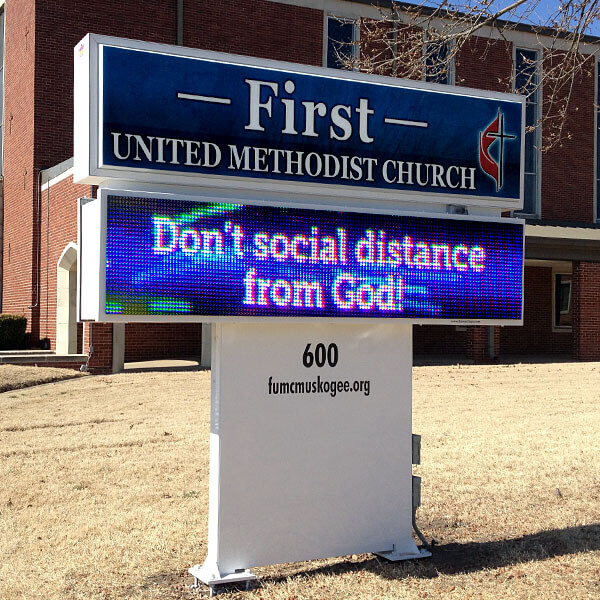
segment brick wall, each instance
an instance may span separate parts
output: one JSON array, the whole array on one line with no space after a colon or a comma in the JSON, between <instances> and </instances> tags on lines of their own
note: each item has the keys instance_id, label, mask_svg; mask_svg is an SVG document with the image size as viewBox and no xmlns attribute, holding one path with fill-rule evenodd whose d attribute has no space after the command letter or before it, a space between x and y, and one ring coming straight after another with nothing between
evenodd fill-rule
<instances>
[{"instance_id":1,"label":"brick wall","mask_svg":"<svg viewBox=\"0 0 600 600\"><path fill-rule=\"evenodd\" d=\"M88 195L88 187L78 191L69 180L51 189L49 200L42 194L38 213L37 181L39 169L51 167L72 155L72 48L85 33L92 32L167 43L176 42L176 0L166 2L106 0L100 3L64 0L59 3L48 0L22 0L6 3L6 26L4 151L5 199L4 310L27 315L33 339L47 337L55 341L56 263L67 242L75 240L76 215L75 200L78 195ZM243 0L233 3L203 0L185 0L184 45L316 65L322 64L323 40L323 11L261 0ZM594 79L586 74L573 87L573 100L578 109L570 112L568 127L573 139L543 156L543 218L583 221L592 219L593 191ZM502 352L570 351L572 335L551 332L551 278L547 271L527 269L525 328L505 328L500 332ZM475 37L461 51L456 62L456 81L461 85L505 92L512 70L512 44ZM452 327L415 327L415 349L420 352L455 351L463 354L467 349L467 335L457 334ZM148 351L147 341L158 335L148 329L144 335L132 333L139 357ZM39 255L40 294L36 293Z\"/></svg>"},{"instance_id":2,"label":"brick wall","mask_svg":"<svg viewBox=\"0 0 600 600\"><path fill-rule=\"evenodd\" d=\"M420 326L413 326L413 352L417 355L465 355L467 351L467 330L457 330L455 326L434 325L430 326L426 325Z\"/></svg>"},{"instance_id":3,"label":"brick wall","mask_svg":"<svg viewBox=\"0 0 600 600\"><path fill-rule=\"evenodd\" d=\"M42 218L41 225L42 239L41 268L40 337L49 339L52 349L56 346L57 262L69 242L77 243L76 205L78 197L92 197L96 190L91 186L74 184L71 175L44 191L41 196ZM125 361L131 361L199 355L201 350L201 324L154 324L139 323L126 325L126 338ZM112 366L112 327L109 332L99 324L94 323L92 333L99 341L93 340L94 352L91 364L98 370L107 369ZM82 348L82 332L78 331L78 349ZM87 353L89 348L89 336L83 351ZM90 335L88 326L86 336ZM74 218L64 218L70 216L74 214Z\"/></svg>"},{"instance_id":4,"label":"brick wall","mask_svg":"<svg viewBox=\"0 0 600 600\"><path fill-rule=\"evenodd\" d=\"M47 336L54 341L53 322L55 317L50 299L55 291L55 261L76 227L76 211L69 192L59 194L64 200L52 206L50 216L38 210L38 173L72 156L73 80L73 47L88 32L166 43L176 43L176 1L164 2L107 0L101 4L67 0L58 3L47 0L20 0L6 5L5 120L5 207L4 310L26 315L33 340ZM323 20L321 11L257 0L224 3L187 0L185 4L185 45L320 65L322 61L322 42ZM52 220L59 230L47 241L47 219ZM42 257L39 299L37 293L38 255ZM37 233L40 220L42 224L39 253Z\"/></svg>"},{"instance_id":5,"label":"brick wall","mask_svg":"<svg viewBox=\"0 0 600 600\"><path fill-rule=\"evenodd\" d=\"M503 40L492 40L474 35L461 49L455 61L456 83L457 85L501 92L510 91L511 87L510 81L512 73L512 44Z\"/></svg>"},{"instance_id":6,"label":"brick wall","mask_svg":"<svg viewBox=\"0 0 600 600\"><path fill-rule=\"evenodd\" d=\"M41 192L41 233L42 249L40 261L41 288L42 292L40 300L40 338L49 338L52 348L55 348L56 333L57 263L69 242L77 244L77 219L76 214L77 198L82 197L91 197L92 190L90 185L74 185L71 176Z\"/></svg>"},{"instance_id":7,"label":"brick wall","mask_svg":"<svg viewBox=\"0 0 600 600\"><path fill-rule=\"evenodd\" d=\"M125 326L125 362L130 362L171 358L199 357L201 352L201 339L202 325L198 323L168 324L130 323ZM88 353L90 345L90 331L93 351L89 361L90 372L97 374L112 372L113 325L108 323L86 323L85 342L84 353Z\"/></svg>"},{"instance_id":8,"label":"brick wall","mask_svg":"<svg viewBox=\"0 0 600 600\"><path fill-rule=\"evenodd\" d=\"M89 361L89 369L91 373L98 374L112 373L112 356L113 334L113 327L111 323L89 323L85 325L86 329L86 344L84 350L85 354L89 352L90 344L94 349Z\"/></svg>"},{"instance_id":9,"label":"brick wall","mask_svg":"<svg viewBox=\"0 0 600 600\"><path fill-rule=\"evenodd\" d=\"M478 326L476 327L469 327L467 335L467 357L476 363L484 363L490 361L489 344L489 332L488 327L482 326Z\"/></svg>"},{"instance_id":10,"label":"brick wall","mask_svg":"<svg viewBox=\"0 0 600 600\"><path fill-rule=\"evenodd\" d=\"M600 263L576 262L573 266L573 295L572 299L573 313L573 352L576 360L589 361L600 361Z\"/></svg>"},{"instance_id":11,"label":"brick wall","mask_svg":"<svg viewBox=\"0 0 600 600\"><path fill-rule=\"evenodd\" d=\"M184 45L204 49L321 66L323 61L323 11L261 0L237 0L233 2L216 2L212 0L197 0L193 2L186 2L184 9Z\"/></svg>"},{"instance_id":12,"label":"brick wall","mask_svg":"<svg viewBox=\"0 0 600 600\"><path fill-rule=\"evenodd\" d=\"M76 227L76 213L73 206L52 207L51 217L61 230L48 245L45 209L38 211L38 175L40 170L50 167L72 156L73 72L73 45L89 31L173 43L176 37L175 2L159 3L146 1L125 3L115 0L108 0L100 4L67 0L58 3L47 0L20 0L6 3L4 159L5 197L3 311L26 315L33 342L47 334L53 337L50 295L55 295L55 286L45 289L57 267L46 268L56 256L54 246L65 231ZM38 272L40 277L38 294Z\"/></svg>"},{"instance_id":13,"label":"brick wall","mask_svg":"<svg viewBox=\"0 0 600 600\"><path fill-rule=\"evenodd\" d=\"M402 72L401 65L398 61L394 62L391 47L394 42L404 50L407 46L402 47L403 36L408 37L410 31L414 32L414 28L404 28L394 30L392 23L373 19L362 19L359 23L360 51L361 69L368 73L387 76L408 77L408 73ZM340 52L348 54L350 49L341 47ZM416 47L414 51L420 51Z\"/></svg>"},{"instance_id":14,"label":"brick wall","mask_svg":"<svg viewBox=\"0 0 600 600\"><path fill-rule=\"evenodd\" d=\"M125 2L118 0L104 0L100 3L75 0L37 0L37 37L35 66L36 102L36 137L35 142L36 164L42 168L49 168L73 155L73 48L86 33L93 33L172 44L176 43L176 1L153 2L148 0Z\"/></svg>"},{"instance_id":15,"label":"brick wall","mask_svg":"<svg viewBox=\"0 0 600 600\"><path fill-rule=\"evenodd\" d=\"M35 66L36 102L36 136L35 141L36 163L43 168L48 168L72 156L73 80L73 47L87 32L171 44L176 44L176 0L165 2L106 0L100 4L70 0L63 0L59 3L48 0L37 0L37 37ZM233 2L188 1L184 3L184 45L194 47L318 65L322 65L322 39L323 23L321 11L258 0L245 0Z\"/></svg>"},{"instance_id":16,"label":"brick wall","mask_svg":"<svg viewBox=\"0 0 600 600\"><path fill-rule=\"evenodd\" d=\"M37 308L28 308L36 304L36 281L32 281L37 247L37 228L34 223L37 177L33 161L34 131L33 115L35 22L33 0L6 3L4 8L6 21L4 85L5 94L4 109L4 260L3 311L25 315L28 320L28 330L32 330L32 318L37 320ZM33 335L37 337L37 323L33 322Z\"/></svg>"},{"instance_id":17,"label":"brick wall","mask_svg":"<svg viewBox=\"0 0 600 600\"><path fill-rule=\"evenodd\" d=\"M593 222L594 182L594 140L595 124L594 73L593 60L568 89L570 99L561 142L541 155L541 190L542 206L541 215L542 219ZM474 37L461 50L456 60L456 81L457 85L502 92L511 91L512 57L513 44L501 40L495 41L480 37ZM543 90L543 107L549 107L553 98L552 106L555 115L567 92L554 90L546 81ZM556 119L545 122L543 132L544 139L548 139L550 129L559 123ZM548 58L544 65L545 72L554 65Z\"/></svg>"},{"instance_id":18,"label":"brick wall","mask_svg":"<svg viewBox=\"0 0 600 600\"><path fill-rule=\"evenodd\" d=\"M152 323L128 323L125 328L125 362L133 362L143 360L200 356L201 352L201 345L202 323L161 324Z\"/></svg>"},{"instance_id":19,"label":"brick wall","mask_svg":"<svg viewBox=\"0 0 600 600\"><path fill-rule=\"evenodd\" d=\"M593 60L568 89L570 97L564 129L560 144L542 153L542 219L559 220L589 222L594 221L594 146L595 124L594 90L595 86ZM553 112L558 109L567 92L555 92L547 82L544 87L544 106L550 106L550 98L554 95ZM544 124L544 137L548 134L551 127L557 124L550 120ZM552 67L552 62L547 60L544 68Z\"/></svg>"},{"instance_id":20,"label":"brick wall","mask_svg":"<svg viewBox=\"0 0 600 600\"><path fill-rule=\"evenodd\" d=\"M548 267L526 267L524 285L524 323L522 327L502 327L500 334L500 353L505 354L533 354L538 353L561 354L571 354L572 333L568 331L562 332L554 332L552 328L552 300L553 296L552 269Z\"/></svg>"},{"instance_id":21,"label":"brick wall","mask_svg":"<svg viewBox=\"0 0 600 600\"><path fill-rule=\"evenodd\" d=\"M125 362L130 362L168 358L199 357L201 352L201 323L166 324L128 323L125 328ZM84 353L89 353L90 338L93 350L89 363L89 368L92 373L110 373L112 369L113 326L109 323L86 323Z\"/></svg>"}]
</instances>

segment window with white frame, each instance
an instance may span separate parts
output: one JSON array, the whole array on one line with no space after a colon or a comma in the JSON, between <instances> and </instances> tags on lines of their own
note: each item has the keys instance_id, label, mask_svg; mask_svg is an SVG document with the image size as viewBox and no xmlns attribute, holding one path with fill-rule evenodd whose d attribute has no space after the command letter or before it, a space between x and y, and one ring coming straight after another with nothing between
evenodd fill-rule
<instances>
[{"instance_id":1,"label":"window with white frame","mask_svg":"<svg viewBox=\"0 0 600 600\"><path fill-rule=\"evenodd\" d=\"M327 45L326 66L329 68L335 68L339 69L346 68L346 61L353 59L358 55L358 29L356 21L349 19L339 18L331 16L327 18Z\"/></svg>"},{"instance_id":2,"label":"window with white frame","mask_svg":"<svg viewBox=\"0 0 600 600\"><path fill-rule=\"evenodd\" d=\"M539 166L540 162L539 147L539 130L538 123L540 112L539 72L539 52L531 49L517 48L515 52L515 89L526 95L526 128L531 130L525 132L525 164L524 187L524 204L522 214L538 216L539 212Z\"/></svg>"},{"instance_id":3,"label":"window with white frame","mask_svg":"<svg viewBox=\"0 0 600 600\"><path fill-rule=\"evenodd\" d=\"M554 308L553 325L555 329L563 329L572 327L572 304L571 300L572 294L572 274L564 274L554 273Z\"/></svg>"},{"instance_id":4,"label":"window with white frame","mask_svg":"<svg viewBox=\"0 0 600 600\"><path fill-rule=\"evenodd\" d=\"M425 68L424 79L429 82L443 84L454 85L454 62L451 56L451 47L448 42L430 41L426 41L424 45L424 56Z\"/></svg>"}]
</instances>

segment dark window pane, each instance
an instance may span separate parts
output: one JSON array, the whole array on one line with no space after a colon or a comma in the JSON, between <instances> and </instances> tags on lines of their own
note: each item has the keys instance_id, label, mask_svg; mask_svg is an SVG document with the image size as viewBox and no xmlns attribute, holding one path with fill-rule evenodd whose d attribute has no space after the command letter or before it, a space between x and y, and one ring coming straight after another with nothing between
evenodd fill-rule
<instances>
[{"instance_id":1,"label":"dark window pane","mask_svg":"<svg viewBox=\"0 0 600 600\"><path fill-rule=\"evenodd\" d=\"M571 296L571 282L572 278L571 275L565 275L557 274L555 277L555 306L554 325L557 327L570 327L572 323Z\"/></svg>"},{"instance_id":2,"label":"dark window pane","mask_svg":"<svg viewBox=\"0 0 600 600\"><path fill-rule=\"evenodd\" d=\"M352 21L343 21L333 18L328 18L328 36L327 59L327 67L332 68L343 68L343 62L340 57L345 57L349 58L353 56L354 29L355 25Z\"/></svg>"},{"instance_id":3,"label":"dark window pane","mask_svg":"<svg viewBox=\"0 0 600 600\"><path fill-rule=\"evenodd\" d=\"M535 50L516 49L516 63L515 67L516 71L515 86L515 90L522 90L521 93L532 93L537 83L537 62L538 54Z\"/></svg>"},{"instance_id":4,"label":"dark window pane","mask_svg":"<svg viewBox=\"0 0 600 600\"><path fill-rule=\"evenodd\" d=\"M450 84L450 65L448 64L449 48L446 43L427 43L425 50L425 81L444 84Z\"/></svg>"},{"instance_id":5,"label":"dark window pane","mask_svg":"<svg viewBox=\"0 0 600 600\"><path fill-rule=\"evenodd\" d=\"M527 127L536 127L539 111L539 106L537 101L538 95L536 87L538 82L538 68L537 61L539 56L537 51L517 48L515 54L515 89L521 93L529 93L525 110L525 121ZM538 169L537 130L525 133L525 158L524 199L523 213L530 215L537 215L538 181L537 173Z\"/></svg>"},{"instance_id":6,"label":"dark window pane","mask_svg":"<svg viewBox=\"0 0 600 600\"><path fill-rule=\"evenodd\" d=\"M537 126L537 117L538 109L537 104L528 102L526 104L526 126Z\"/></svg>"},{"instance_id":7,"label":"dark window pane","mask_svg":"<svg viewBox=\"0 0 600 600\"><path fill-rule=\"evenodd\" d=\"M536 138L536 132L532 131L525 134L525 172L528 173L535 174L536 170L537 162L537 150L535 146Z\"/></svg>"},{"instance_id":8,"label":"dark window pane","mask_svg":"<svg viewBox=\"0 0 600 600\"><path fill-rule=\"evenodd\" d=\"M537 214L537 178L536 174L525 174L524 181L524 204L523 213L533 215Z\"/></svg>"}]
</instances>

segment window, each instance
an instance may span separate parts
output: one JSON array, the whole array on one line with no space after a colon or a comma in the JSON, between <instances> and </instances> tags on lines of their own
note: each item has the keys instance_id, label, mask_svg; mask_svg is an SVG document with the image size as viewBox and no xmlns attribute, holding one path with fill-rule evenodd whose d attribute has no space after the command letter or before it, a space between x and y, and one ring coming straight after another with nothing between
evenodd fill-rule
<instances>
[{"instance_id":1,"label":"window","mask_svg":"<svg viewBox=\"0 0 600 600\"><path fill-rule=\"evenodd\" d=\"M526 128L535 127L535 129L525 133L525 165L524 188L524 202L523 213L529 215L539 215L539 175L539 133L538 120L540 112L539 100L540 96L539 89L539 51L517 48L515 59L515 89L527 95L526 106Z\"/></svg>"},{"instance_id":2,"label":"window","mask_svg":"<svg viewBox=\"0 0 600 600\"><path fill-rule=\"evenodd\" d=\"M454 69L453 60L450 56L450 51L451 47L445 42L435 42L431 41L425 43L424 48L425 72L424 76L425 80L429 82L450 85L454 84Z\"/></svg>"},{"instance_id":3,"label":"window","mask_svg":"<svg viewBox=\"0 0 600 600\"><path fill-rule=\"evenodd\" d=\"M340 69L344 68L344 59L351 59L357 57L358 47L358 29L355 21L346 19L341 19L334 17L328 17L327 22L327 26L328 32L326 66L330 68L335 68Z\"/></svg>"},{"instance_id":4,"label":"window","mask_svg":"<svg viewBox=\"0 0 600 600\"><path fill-rule=\"evenodd\" d=\"M554 273L554 319L553 324L554 328L572 328L572 305L571 301L572 285L572 274L558 274Z\"/></svg>"}]
</instances>

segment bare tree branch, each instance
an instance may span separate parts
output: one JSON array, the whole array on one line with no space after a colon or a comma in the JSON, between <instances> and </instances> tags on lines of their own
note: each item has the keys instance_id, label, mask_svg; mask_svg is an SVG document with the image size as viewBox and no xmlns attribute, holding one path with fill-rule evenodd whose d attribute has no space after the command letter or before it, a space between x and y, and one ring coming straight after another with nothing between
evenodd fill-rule
<instances>
[{"instance_id":1,"label":"bare tree branch","mask_svg":"<svg viewBox=\"0 0 600 600\"><path fill-rule=\"evenodd\" d=\"M339 47L340 61L348 68L373 73L448 83L455 72L454 83L474 85L471 81L474 61L494 55L497 59L504 51L507 66L513 63L510 31L525 28L536 42L527 46L538 48L536 57L520 56L520 72L517 78L512 65L509 72L487 73L487 80L481 77L475 82L476 86L495 90L522 93L542 103L544 107L536 124L528 129L540 128L543 133L542 149L549 149L569 137L568 122L578 111L573 101L579 87L585 79L593 76L595 62L600 44L589 38L590 30L600 22L600 0L559 0L555 8L544 15L547 6L540 0L517 0L499 9L497 0L441 0L433 6L394 2L391 7L381 8L379 19L360 19L357 23L360 33L359 39ZM462 66L469 62L469 70Z\"/></svg>"}]
</instances>

